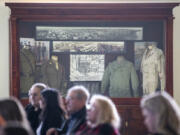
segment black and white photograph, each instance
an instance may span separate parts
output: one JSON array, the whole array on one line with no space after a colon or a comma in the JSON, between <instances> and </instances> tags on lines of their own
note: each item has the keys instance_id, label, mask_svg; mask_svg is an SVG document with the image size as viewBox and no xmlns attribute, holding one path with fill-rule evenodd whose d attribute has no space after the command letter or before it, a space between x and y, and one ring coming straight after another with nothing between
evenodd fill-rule
<instances>
[{"instance_id":1,"label":"black and white photograph","mask_svg":"<svg viewBox=\"0 0 180 135\"><path fill-rule=\"evenodd\" d=\"M50 42L48 41L36 41L34 45L35 46L32 46L33 53L35 54L36 58L36 63L41 65L43 63L48 60L49 60L50 56L49 52L50 46Z\"/></svg>"},{"instance_id":2,"label":"black and white photograph","mask_svg":"<svg viewBox=\"0 0 180 135\"><path fill-rule=\"evenodd\" d=\"M142 40L143 38L143 27L60 27L40 26L36 26L36 39L39 40L46 40L73 41L113 41L132 40Z\"/></svg>"},{"instance_id":3,"label":"black and white photograph","mask_svg":"<svg viewBox=\"0 0 180 135\"><path fill-rule=\"evenodd\" d=\"M53 41L53 52L78 52L76 53L83 52L90 52L94 53L92 52L99 53L113 53L111 52L115 53L122 52L124 51L124 42L104 42L82 41L81 42L77 41Z\"/></svg>"},{"instance_id":4,"label":"black and white photograph","mask_svg":"<svg viewBox=\"0 0 180 135\"><path fill-rule=\"evenodd\" d=\"M101 81L104 71L104 55L70 55L70 81Z\"/></svg>"},{"instance_id":5,"label":"black and white photograph","mask_svg":"<svg viewBox=\"0 0 180 135\"><path fill-rule=\"evenodd\" d=\"M30 48L34 45L35 41L35 39L33 38L26 38L22 37L21 36L20 41L21 48L25 48L23 47L27 46L25 47L29 46Z\"/></svg>"},{"instance_id":6,"label":"black and white photograph","mask_svg":"<svg viewBox=\"0 0 180 135\"><path fill-rule=\"evenodd\" d=\"M23 50L25 49L30 51L34 54L35 60L37 65L41 65L44 62L48 60L50 56L49 54L50 42L48 41L36 41L35 39L31 38L20 38L21 50L23 49Z\"/></svg>"}]
</instances>

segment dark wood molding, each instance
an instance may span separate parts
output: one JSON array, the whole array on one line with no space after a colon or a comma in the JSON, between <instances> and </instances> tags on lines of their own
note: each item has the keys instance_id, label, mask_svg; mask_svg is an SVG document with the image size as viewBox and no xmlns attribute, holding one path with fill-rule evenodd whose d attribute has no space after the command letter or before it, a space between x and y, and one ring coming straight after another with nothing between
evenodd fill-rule
<instances>
[{"instance_id":1,"label":"dark wood molding","mask_svg":"<svg viewBox=\"0 0 180 135\"><path fill-rule=\"evenodd\" d=\"M168 16L172 16L172 10L176 5L177 7L178 3L66 3L62 4L58 3L12 3L6 3L6 6L9 6L11 9L11 15L15 16L17 15L21 16L23 15L27 15L27 14L31 16L34 15L39 15L44 16L42 15L60 16L71 15L69 16L76 15L86 15L90 16L97 15L109 15L130 16L134 16L132 15L141 16Z\"/></svg>"}]
</instances>

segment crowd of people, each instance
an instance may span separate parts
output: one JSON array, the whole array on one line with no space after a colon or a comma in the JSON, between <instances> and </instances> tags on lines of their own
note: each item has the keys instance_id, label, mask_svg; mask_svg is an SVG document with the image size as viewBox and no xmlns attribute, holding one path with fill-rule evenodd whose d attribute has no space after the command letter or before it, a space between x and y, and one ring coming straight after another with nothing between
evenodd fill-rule
<instances>
[{"instance_id":1,"label":"crowd of people","mask_svg":"<svg viewBox=\"0 0 180 135\"><path fill-rule=\"evenodd\" d=\"M30 88L29 93L29 103L25 109L19 101L14 97L2 99L0 101L0 135L67 135L120 135L121 119L120 115L117 110L115 105L109 97L102 95L95 94L90 96L88 89L83 86L74 86L68 89L66 98L64 99L59 91L55 89L49 87L42 83L36 83ZM154 135L180 135L180 111L179 107L175 101L167 92L163 91L157 91L159 92L152 93L143 97L141 100L140 106L142 110L142 114L144 117L144 123L150 133Z\"/></svg>"}]
</instances>

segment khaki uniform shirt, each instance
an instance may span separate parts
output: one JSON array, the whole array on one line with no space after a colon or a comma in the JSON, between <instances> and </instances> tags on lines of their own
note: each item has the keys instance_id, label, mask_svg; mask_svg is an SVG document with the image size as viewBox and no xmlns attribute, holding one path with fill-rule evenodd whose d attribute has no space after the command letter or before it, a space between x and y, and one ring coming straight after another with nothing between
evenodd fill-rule
<instances>
[{"instance_id":1,"label":"khaki uniform shirt","mask_svg":"<svg viewBox=\"0 0 180 135\"><path fill-rule=\"evenodd\" d=\"M165 62L164 55L162 51L156 47L154 47L150 50L146 49L143 55L142 61L141 64L141 70L143 77L143 94L148 94L153 92L157 90L158 86L159 85L160 85L160 89L163 90L165 89Z\"/></svg>"}]
</instances>

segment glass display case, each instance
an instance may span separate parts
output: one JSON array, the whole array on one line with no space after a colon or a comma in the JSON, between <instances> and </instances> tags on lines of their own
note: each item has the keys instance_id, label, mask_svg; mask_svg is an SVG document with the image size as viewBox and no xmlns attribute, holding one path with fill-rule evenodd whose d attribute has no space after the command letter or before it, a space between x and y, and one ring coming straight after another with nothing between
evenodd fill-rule
<instances>
[{"instance_id":1,"label":"glass display case","mask_svg":"<svg viewBox=\"0 0 180 135\"><path fill-rule=\"evenodd\" d=\"M87 21L55 22L47 22L41 21L37 22L33 21L19 21L18 24L19 29L20 57L20 97L27 97L29 88L36 82L42 82L51 87L58 89L65 96L67 89L74 85L83 85L89 89L92 94L96 93L105 94L109 96L118 98L133 97L140 97L145 94L153 92L157 90L165 90L165 27L164 29L165 21L154 20L152 21L108 21L110 22L102 21ZM54 60L54 55L57 58Z\"/></svg>"}]
</instances>

